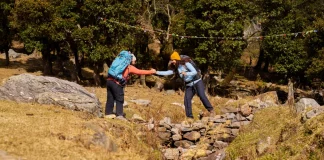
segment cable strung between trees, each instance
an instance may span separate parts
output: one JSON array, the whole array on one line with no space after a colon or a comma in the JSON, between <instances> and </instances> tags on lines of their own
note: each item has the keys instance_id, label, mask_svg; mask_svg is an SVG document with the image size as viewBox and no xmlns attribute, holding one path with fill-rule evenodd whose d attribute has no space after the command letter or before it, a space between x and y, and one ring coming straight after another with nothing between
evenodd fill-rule
<instances>
[{"instance_id":1,"label":"cable strung between trees","mask_svg":"<svg viewBox=\"0 0 324 160\"><path fill-rule=\"evenodd\" d=\"M168 34L167 31L161 30L156 30L148 29L136 26L129 25L127 24L112 20L108 20L105 18L100 17L99 19L104 21L105 22L109 22L114 23L127 28L132 28L144 31L145 32L152 32L160 34L163 34L175 37L178 37L182 39L184 38L197 39L207 39L226 40L262 40L266 38L279 37L283 37L292 36L296 37L300 35L302 35L304 38L307 34L308 35L311 33L316 33L319 31L317 30L310 30L302 32L298 32L285 34L279 34L273 35L263 36L241 37L210 37L198 36L194 36L180 35L172 33L173 34Z\"/></svg>"}]
</instances>

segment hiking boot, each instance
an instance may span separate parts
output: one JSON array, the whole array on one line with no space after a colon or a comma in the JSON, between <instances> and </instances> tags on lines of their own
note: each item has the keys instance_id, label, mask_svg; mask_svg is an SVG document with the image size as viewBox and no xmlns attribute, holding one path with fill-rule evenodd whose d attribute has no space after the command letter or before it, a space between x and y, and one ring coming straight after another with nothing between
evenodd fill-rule
<instances>
[{"instance_id":1,"label":"hiking boot","mask_svg":"<svg viewBox=\"0 0 324 160\"><path fill-rule=\"evenodd\" d=\"M128 121L125 117L121 116L117 116L116 119L124 121Z\"/></svg>"},{"instance_id":2,"label":"hiking boot","mask_svg":"<svg viewBox=\"0 0 324 160\"><path fill-rule=\"evenodd\" d=\"M200 118L205 117L210 117L210 116L212 112L208 111L202 111L200 114Z\"/></svg>"},{"instance_id":3,"label":"hiking boot","mask_svg":"<svg viewBox=\"0 0 324 160\"><path fill-rule=\"evenodd\" d=\"M105 115L104 118L111 119L117 118L116 117L116 115L114 114L108 114L110 115Z\"/></svg>"},{"instance_id":4,"label":"hiking boot","mask_svg":"<svg viewBox=\"0 0 324 160\"><path fill-rule=\"evenodd\" d=\"M184 122L184 124L189 125L191 126L194 121L194 118L189 117L188 116Z\"/></svg>"},{"instance_id":5,"label":"hiking boot","mask_svg":"<svg viewBox=\"0 0 324 160\"><path fill-rule=\"evenodd\" d=\"M194 119L192 118L187 118L187 122L190 124L192 124L194 121Z\"/></svg>"},{"instance_id":6,"label":"hiking boot","mask_svg":"<svg viewBox=\"0 0 324 160\"><path fill-rule=\"evenodd\" d=\"M210 110L209 113L209 117L215 117L215 111L214 110Z\"/></svg>"}]
</instances>

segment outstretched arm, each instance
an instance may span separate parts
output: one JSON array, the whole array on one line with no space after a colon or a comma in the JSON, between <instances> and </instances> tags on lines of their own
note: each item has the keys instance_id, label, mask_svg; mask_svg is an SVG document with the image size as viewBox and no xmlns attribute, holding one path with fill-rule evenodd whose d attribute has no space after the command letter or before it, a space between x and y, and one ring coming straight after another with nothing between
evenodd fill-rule
<instances>
[{"instance_id":1,"label":"outstretched arm","mask_svg":"<svg viewBox=\"0 0 324 160\"><path fill-rule=\"evenodd\" d=\"M167 71L156 71L156 73L157 75L166 76L174 74L173 70L169 70Z\"/></svg>"},{"instance_id":2,"label":"outstretched arm","mask_svg":"<svg viewBox=\"0 0 324 160\"><path fill-rule=\"evenodd\" d=\"M147 70L141 70L136 68L135 66L131 65L128 67L129 71L130 74L145 75L153 74L157 71L155 69Z\"/></svg>"}]
</instances>

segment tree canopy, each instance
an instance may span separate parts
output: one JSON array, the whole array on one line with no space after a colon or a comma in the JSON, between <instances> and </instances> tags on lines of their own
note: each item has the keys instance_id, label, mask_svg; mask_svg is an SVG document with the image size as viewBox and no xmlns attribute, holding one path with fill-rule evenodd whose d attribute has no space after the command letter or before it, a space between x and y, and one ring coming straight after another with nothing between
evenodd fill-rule
<instances>
[{"instance_id":1,"label":"tree canopy","mask_svg":"<svg viewBox=\"0 0 324 160\"><path fill-rule=\"evenodd\" d=\"M6 50L10 47L13 37L18 37L25 45L26 50L30 52L36 49L42 52L43 60L44 74L54 74L51 69L53 54L60 56L71 56L75 58L76 71L81 79L82 77L81 68L83 64L81 59L85 58L96 66L101 66L103 62L110 63L119 52L124 49L129 50L138 56L139 66L147 68L152 66L162 70L167 63L169 54L175 49L192 57L203 71L214 70L228 71L241 66L241 56L244 50L248 45L248 37L244 35L247 24L257 19L261 27L260 38L256 39L260 42L260 55L256 68L273 71L286 77L293 77L298 78L306 76L310 79L323 79L324 68L322 64L323 60L323 2L319 0L296 0L292 1L278 0L230 0L226 1L214 0L186 0L182 1L154 0L139 1L135 0L21 0L5 0L0 2L1 21L0 28L0 50ZM304 31L318 31L310 33Z\"/></svg>"}]
</instances>

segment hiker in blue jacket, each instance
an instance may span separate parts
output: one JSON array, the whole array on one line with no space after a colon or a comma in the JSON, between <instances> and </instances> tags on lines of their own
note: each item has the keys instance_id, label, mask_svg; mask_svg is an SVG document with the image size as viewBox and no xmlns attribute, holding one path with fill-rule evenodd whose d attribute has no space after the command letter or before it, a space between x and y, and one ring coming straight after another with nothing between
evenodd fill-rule
<instances>
[{"instance_id":1,"label":"hiker in blue jacket","mask_svg":"<svg viewBox=\"0 0 324 160\"><path fill-rule=\"evenodd\" d=\"M197 93L204 106L209 112L210 116L214 116L214 109L212 106L205 93L204 85L202 81L200 76L198 76L198 72L196 68L189 62L185 60L182 60L178 52L173 52L170 57L170 63L174 66L174 70L162 71L157 71L156 73L157 75L166 76L174 74L179 74L179 75L184 81L186 86L185 87L185 92L184 101L186 116L189 118L194 118L192 112L192 100L193 96Z\"/></svg>"}]
</instances>

